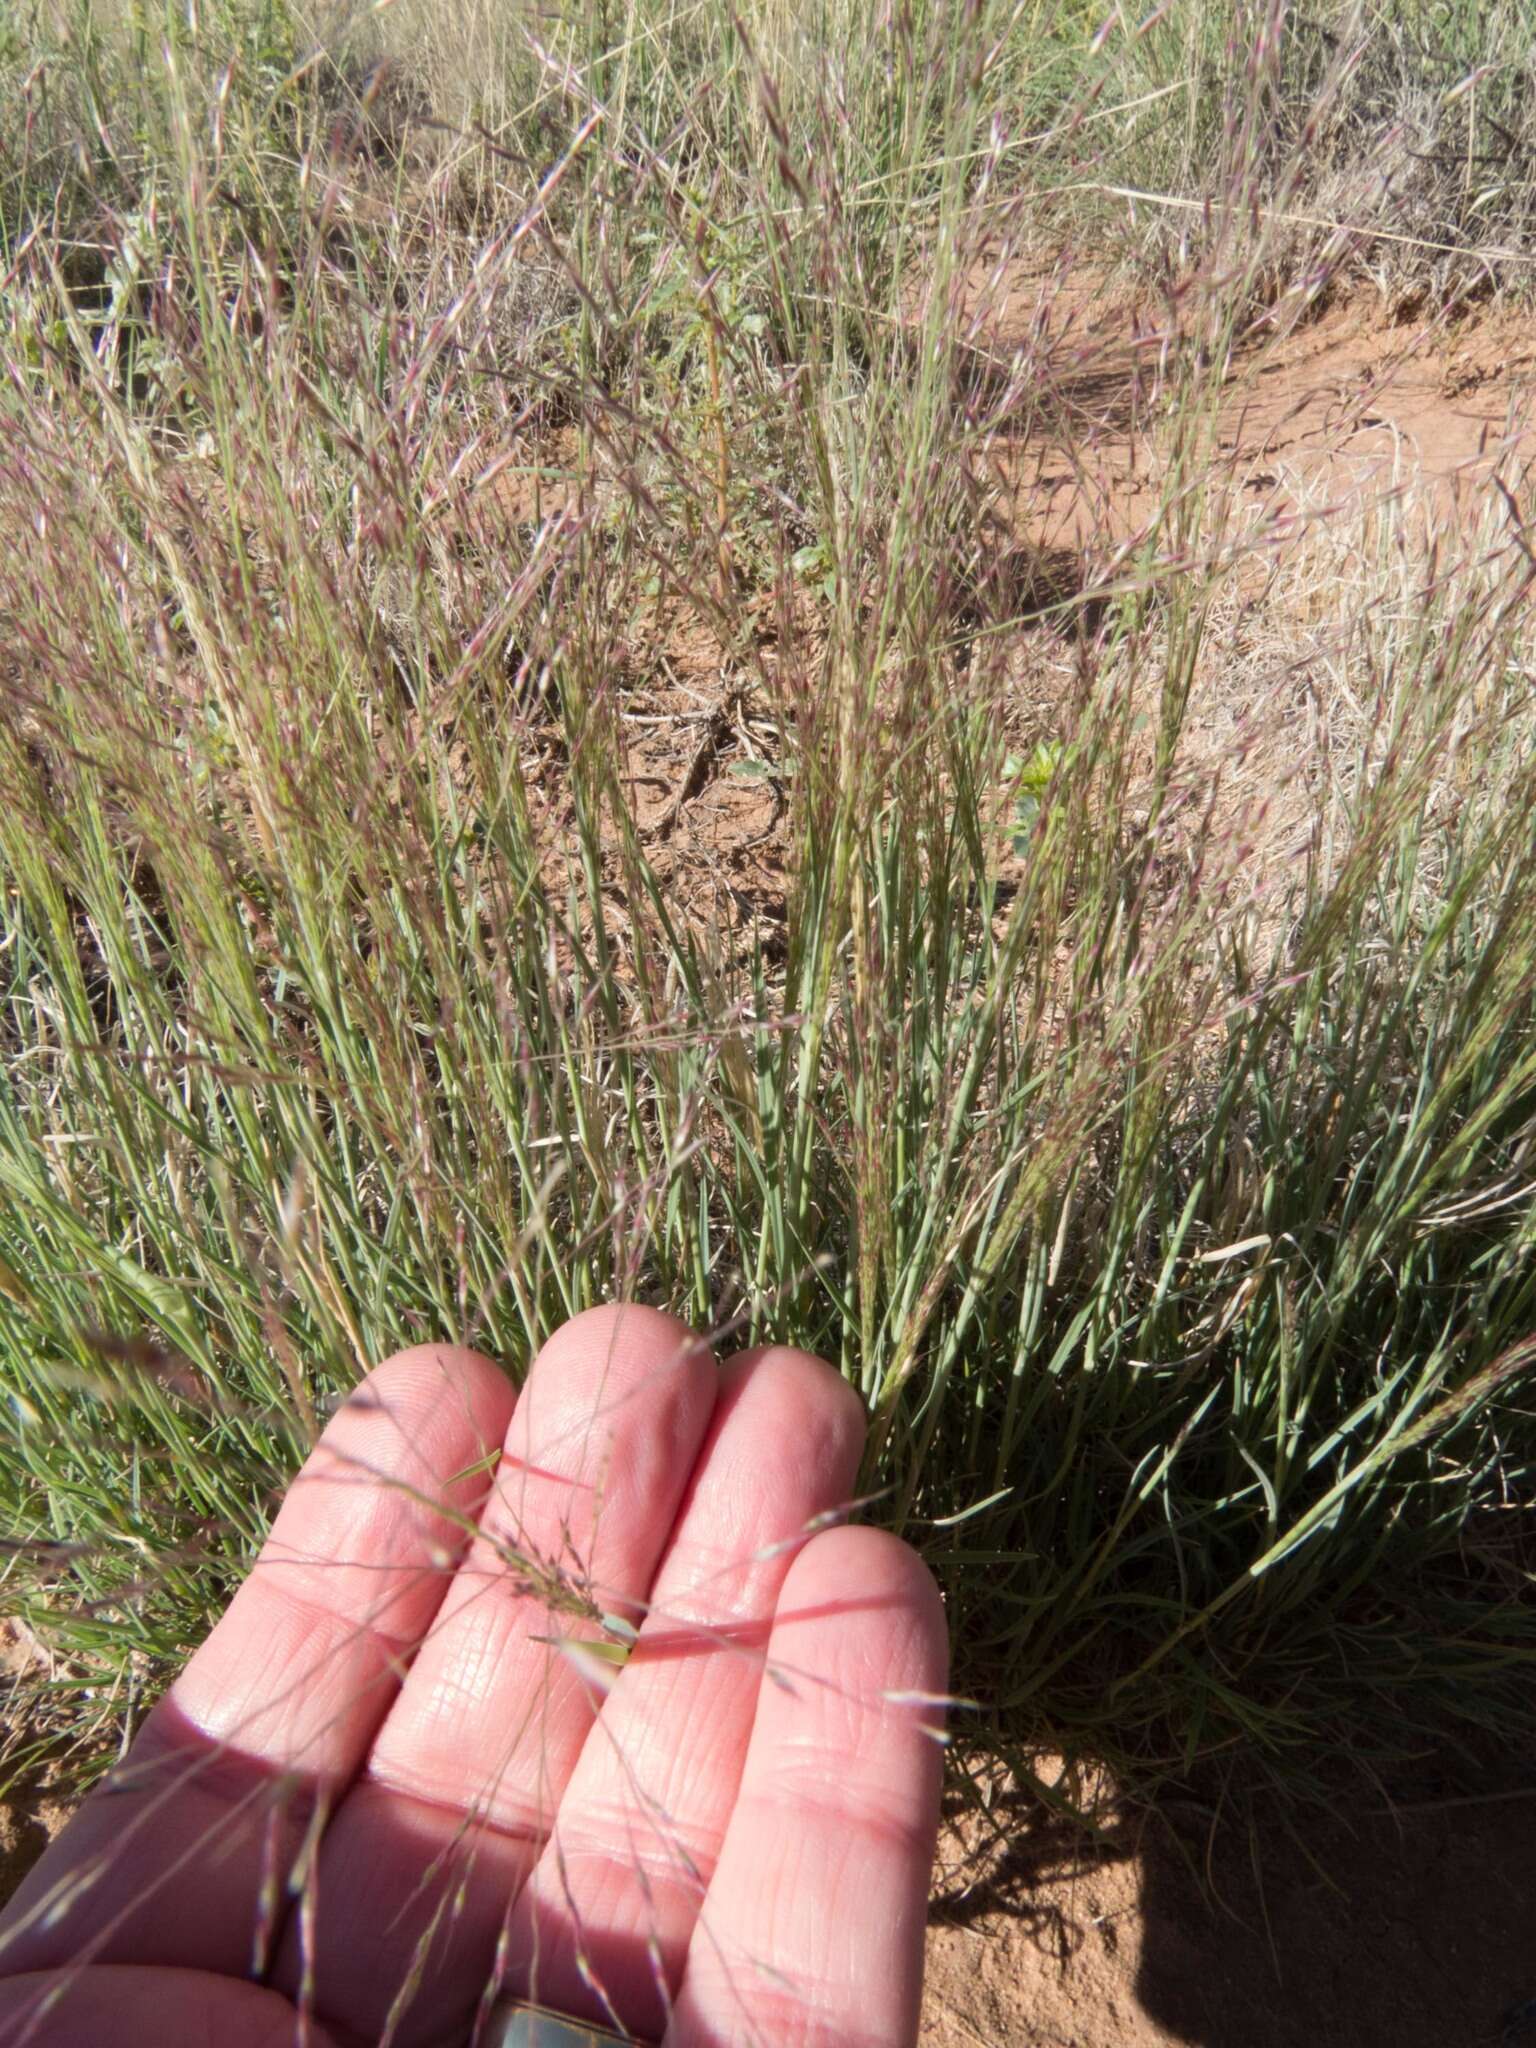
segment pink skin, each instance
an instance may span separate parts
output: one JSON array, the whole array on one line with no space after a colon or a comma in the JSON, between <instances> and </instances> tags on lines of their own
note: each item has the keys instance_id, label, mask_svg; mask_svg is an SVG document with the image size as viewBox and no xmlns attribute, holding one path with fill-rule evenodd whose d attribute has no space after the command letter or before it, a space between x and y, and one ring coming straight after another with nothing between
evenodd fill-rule
<instances>
[{"instance_id":1,"label":"pink skin","mask_svg":"<svg viewBox=\"0 0 1536 2048\"><path fill-rule=\"evenodd\" d=\"M0 1920L0 2043L54 2048L108 2038L120 2048L349 2048L469 2043L486 1983L676 2048L900 2048L916 2038L924 1908L940 1788L932 1704L947 1676L944 1619L933 1583L910 1549L873 1529L811 1526L850 1497L864 1436L860 1404L831 1367L787 1349L750 1352L722 1366L683 1325L643 1307L611 1307L578 1316L544 1346L520 1397L487 1359L454 1347L418 1347L380 1365L341 1409L286 1497L256 1568L116 1770L35 1868ZM622 1672L581 1651L603 1626L547 1595L561 1581L640 1630Z\"/></svg>"}]
</instances>

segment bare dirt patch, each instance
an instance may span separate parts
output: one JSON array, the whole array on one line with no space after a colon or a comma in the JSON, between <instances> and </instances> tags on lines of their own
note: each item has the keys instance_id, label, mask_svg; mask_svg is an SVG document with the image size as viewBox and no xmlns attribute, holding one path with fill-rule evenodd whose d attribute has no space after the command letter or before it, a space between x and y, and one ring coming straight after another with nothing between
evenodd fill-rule
<instances>
[{"instance_id":1,"label":"bare dirt patch","mask_svg":"<svg viewBox=\"0 0 1536 2048\"><path fill-rule=\"evenodd\" d=\"M50 1795L46 1785L27 1784L0 1800L0 1906L10 1897L26 1874L69 1818L69 1808Z\"/></svg>"},{"instance_id":2,"label":"bare dirt patch","mask_svg":"<svg viewBox=\"0 0 1536 2048\"><path fill-rule=\"evenodd\" d=\"M1536 2030L1536 1785L1528 1771L1494 1792L1330 1819L1289 1840L1277 1826L1252 1843L1235 1830L1218 1839L1213 1855L1195 1826L1160 1818L1134 1827L1102 1850L1037 1807L1020 1814L1003 1853L969 1865L960 1834L946 1840L931 1926L921 2048L1301 2048L1531 2048Z\"/></svg>"},{"instance_id":3,"label":"bare dirt patch","mask_svg":"<svg viewBox=\"0 0 1536 2048\"><path fill-rule=\"evenodd\" d=\"M1536 414L1532 401L1536 354L1529 323L1509 316L1403 327L1386 324L1369 304L1357 302L1331 310L1234 367L1218 445L1235 459L1246 488L1293 502L1320 500L1343 511L1387 492L1424 488L1435 511L1451 517L1499 475L1511 481L1536 457Z\"/></svg>"},{"instance_id":4,"label":"bare dirt patch","mask_svg":"<svg viewBox=\"0 0 1536 2048\"><path fill-rule=\"evenodd\" d=\"M70 1804L51 1783L47 1766L41 1765L21 1771L0 1796L0 1906L8 1898L69 1817ZM0 1773L10 1752L29 1743L36 1733L27 1710L25 1681L45 1655L20 1625L8 1618L0 1621Z\"/></svg>"},{"instance_id":5,"label":"bare dirt patch","mask_svg":"<svg viewBox=\"0 0 1536 2048\"><path fill-rule=\"evenodd\" d=\"M1412 501L1426 537L1435 524L1464 519L1501 481L1513 489L1536 457L1536 346L1527 317L1506 312L1394 322L1376 298L1362 295L1305 318L1283 308L1249 328L1221 368L1201 486L1227 486L1248 506L1248 522L1358 518L1384 499ZM1201 348L1194 307L1182 303L1154 307L1122 295L1102 299L1047 272L1014 264L975 274L969 326L978 359L996 380L1027 359L1036 396L1021 429L986 436L980 458L1003 522L1050 563L1077 556L1087 570L1139 535L1170 485L1171 410L1184 402L1180 368Z\"/></svg>"}]
</instances>

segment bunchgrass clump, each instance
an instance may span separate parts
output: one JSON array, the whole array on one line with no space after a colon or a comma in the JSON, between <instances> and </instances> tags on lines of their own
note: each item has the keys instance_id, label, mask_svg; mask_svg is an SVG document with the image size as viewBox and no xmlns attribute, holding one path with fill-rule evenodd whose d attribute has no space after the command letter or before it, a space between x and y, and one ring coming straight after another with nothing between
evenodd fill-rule
<instances>
[{"instance_id":1,"label":"bunchgrass clump","mask_svg":"<svg viewBox=\"0 0 1536 2048\"><path fill-rule=\"evenodd\" d=\"M48 44L2 52L25 116L0 175L0 1004L0 1367L9 1602L48 1650L32 1712L100 1758L210 1624L326 1411L373 1359L416 1338L462 1337L520 1368L558 1320L612 1293L662 1303L732 1341L787 1340L835 1359L869 1403L868 1509L923 1547L950 1604L961 1746L1096 1758L1141 1788L1208 1757L1255 1761L1305 1790L1337 1753L1374 1765L1451 1727L1530 1737L1536 1636L1528 1595L1536 1301L1536 859L1529 547L1504 498L1427 551L1409 508L1284 549L1213 482L1220 386L1251 310L1285 284L1306 304L1387 231L1421 238L1425 291L1478 274L1514 290L1532 253L1524 157L1511 141L1498 197L1375 210L1297 243L1294 217L1330 207L1354 139L1419 94L1481 188L1488 137L1530 119L1512 6L1485 77L1453 19L1420 64L1413 28L1343 12L1334 28L1190 0L1134 33L1069 7L556 8L535 32L496 6L326 23L235 1L192 18L125 4L60 11ZM1056 573L1008 519L999 481L1047 440L1088 475L1101 436L1156 432L1159 480L1129 526ZM1174 341L1111 417L1077 403L1102 364L1062 356L1059 311L1115 258L1161 293ZM735 774L771 798L772 879L691 886L686 851L702 779ZM1161 177L1164 197L1210 199L1181 250L1132 211L1113 193ZM1000 339L985 318L989 279L1035 264L1040 315ZM659 798L631 766L644 720L678 733ZM1114 223L1087 282L1053 251ZM1009 759L1044 762L1022 819Z\"/></svg>"}]
</instances>

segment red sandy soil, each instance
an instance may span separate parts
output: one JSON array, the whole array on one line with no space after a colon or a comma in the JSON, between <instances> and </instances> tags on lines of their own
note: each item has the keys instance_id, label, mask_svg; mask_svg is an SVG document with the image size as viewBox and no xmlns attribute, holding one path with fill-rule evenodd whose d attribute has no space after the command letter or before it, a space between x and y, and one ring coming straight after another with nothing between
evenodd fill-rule
<instances>
[{"instance_id":1,"label":"red sandy soil","mask_svg":"<svg viewBox=\"0 0 1536 2048\"><path fill-rule=\"evenodd\" d=\"M1215 459L1200 480L1223 483L1241 495L1252 517L1354 516L1373 500L1407 494L1436 519L1458 519L1487 497L1495 475L1514 485L1536 457L1536 329L1522 313L1438 315L1393 322L1374 297L1345 300L1303 320L1279 307L1235 346L1224 369L1215 420L1195 445ZM1178 393L1179 364L1196 345L1179 324L1193 317L1189 307L1154 309L1070 286L1017 265L975 276L972 328L979 359L1001 377L1022 348L1039 399L1017 438L997 437L987 453L1010 526L1046 548L1102 552L1144 522L1166 480L1170 450L1167 401Z\"/></svg>"},{"instance_id":2,"label":"red sandy soil","mask_svg":"<svg viewBox=\"0 0 1536 2048\"><path fill-rule=\"evenodd\" d=\"M1205 1833L1183 1814L1146 1819L1104 1854L1036 1806L1019 1814L1004 1854L968 1871L953 1833L942 1848L930 1931L922 2048L1263 2048L1531 2048L1536 2042L1536 1770L1526 1766L1489 1793L1366 1805L1357 1798L1346 1817L1296 1823L1299 1840L1273 1829L1257 1842L1229 1834L1209 1860Z\"/></svg>"}]
</instances>

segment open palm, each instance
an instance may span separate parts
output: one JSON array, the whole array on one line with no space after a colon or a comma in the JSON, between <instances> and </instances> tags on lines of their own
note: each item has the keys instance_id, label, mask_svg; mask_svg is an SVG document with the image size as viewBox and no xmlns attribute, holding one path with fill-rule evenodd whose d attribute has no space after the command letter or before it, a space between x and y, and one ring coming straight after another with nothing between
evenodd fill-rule
<instances>
[{"instance_id":1,"label":"open palm","mask_svg":"<svg viewBox=\"0 0 1536 2048\"><path fill-rule=\"evenodd\" d=\"M914 2038L939 1766L931 1725L946 1666L942 1615L930 1578L905 1546L869 1528L821 1527L853 1489L864 1431L859 1401L831 1368L791 1350L751 1352L723 1366L679 1323L642 1307L595 1309L561 1328L540 1354L521 1394L482 1356L447 1346L402 1352L370 1374L336 1416L286 1497L255 1569L117 1769L43 1858L0 1921L0 2041L268 2048L294 2042L468 2048L495 1997L526 1998L672 2048L751 2042L893 2048Z\"/></svg>"}]
</instances>

